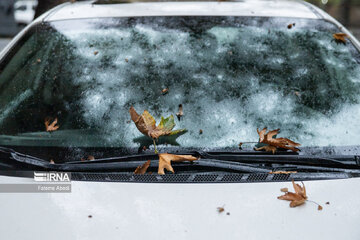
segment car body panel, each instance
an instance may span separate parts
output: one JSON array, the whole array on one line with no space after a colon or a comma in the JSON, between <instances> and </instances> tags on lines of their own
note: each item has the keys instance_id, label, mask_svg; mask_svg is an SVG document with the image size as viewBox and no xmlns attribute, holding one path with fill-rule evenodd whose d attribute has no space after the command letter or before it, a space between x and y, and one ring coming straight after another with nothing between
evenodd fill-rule
<instances>
[{"instance_id":1,"label":"car body panel","mask_svg":"<svg viewBox=\"0 0 360 240\"><path fill-rule=\"evenodd\" d=\"M72 193L24 193L0 194L1 216L0 223L0 239L26 239L30 236L42 239L51 235L51 239L194 239L325 239L359 239L360 229L356 226L360 219L360 178L305 182L309 199L323 205L323 211L317 211L317 205L308 201L302 206L290 209L288 201L278 200L277 196L281 195L280 188L287 187L293 192L291 182L213 184L170 184L136 183L72 182ZM32 178L0 177L0 183L35 183ZM217 206L226 208L223 213L218 213Z\"/></svg>"},{"instance_id":2,"label":"car body panel","mask_svg":"<svg viewBox=\"0 0 360 240\"><path fill-rule=\"evenodd\" d=\"M106 17L151 16L205 16L209 15L226 16L266 16L289 17L320 18L305 5L300 2L294 1L253 1L246 0L234 2L153 2L114 4L92 4L92 1L66 5L50 16L45 19L51 21L70 19Z\"/></svg>"}]
</instances>

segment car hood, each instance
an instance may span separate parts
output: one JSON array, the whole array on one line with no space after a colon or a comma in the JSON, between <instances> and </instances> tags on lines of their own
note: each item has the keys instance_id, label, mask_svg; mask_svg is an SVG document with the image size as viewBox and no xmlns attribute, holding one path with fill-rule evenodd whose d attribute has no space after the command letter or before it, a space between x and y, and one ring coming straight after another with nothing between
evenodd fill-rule
<instances>
[{"instance_id":1,"label":"car hood","mask_svg":"<svg viewBox=\"0 0 360 240\"><path fill-rule=\"evenodd\" d=\"M280 188L287 187L292 190L291 182L210 184L168 184L138 183L72 182L72 193L26 193L0 194L0 239L42 239L46 238L57 239L174 239L326 239L359 239L360 229L357 225L360 219L360 178L319 181L309 181L305 183L309 200L316 201L324 207L321 212L313 202L307 202L298 208L290 208L288 201L277 200L277 196L281 195ZM14 183L33 182L33 179L13 177L0 177L0 183ZM224 207L225 211L221 213L217 212L217 207Z\"/></svg>"}]
</instances>

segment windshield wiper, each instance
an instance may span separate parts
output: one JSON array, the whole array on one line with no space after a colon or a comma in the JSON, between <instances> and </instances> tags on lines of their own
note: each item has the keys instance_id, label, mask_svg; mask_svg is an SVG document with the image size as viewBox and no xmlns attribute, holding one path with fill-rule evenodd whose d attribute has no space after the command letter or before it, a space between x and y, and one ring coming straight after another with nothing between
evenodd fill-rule
<instances>
[{"instance_id":1,"label":"windshield wiper","mask_svg":"<svg viewBox=\"0 0 360 240\"><path fill-rule=\"evenodd\" d=\"M8 158L13 161L9 163L14 163L19 166L31 166L36 168L36 170L55 171L69 171L73 172L80 171L80 172L87 171L128 171L133 172L137 166L144 164L144 160L158 160L158 155L156 154L132 155L120 157L107 158L90 161L77 161L58 164L52 164L45 160L32 156L17 152L9 148L0 147L0 152L9 155ZM174 165L186 167L206 168L214 170L216 169L226 171L260 173L258 172L266 173L271 171L271 169L262 167L257 164L252 164L233 162L211 159L200 159L194 162L175 163ZM157 161L152 161L150 167L157 167ZM188 153L177 153L180 154L190 154Z\"/></svg>"},{"instance_id":2,"label":"windshield wiper","mask_svg":"<svg viewBox=\"0 0 360 240\"><path fill-rule=\"evenodd\" d=\"M209 152L199 151L196 153L202 157L202 158L213 159L228 161L233 161L245 163L251 163L274 164L286 164L303 165L307 165L325 167L350 168L360 169L360 161L358 156L345 155L343 156L336 156L332 158L321 156L295 155L291 154L281 155L273 155L267 154L259 155L258 153L252 154L249 152L245 153L239 152Z\"/></svg>"},{"instance_id":3,"label":"windshield wiper","mask_svg":"<svg viewBox=\"0 0 360 240\"><path fill-rule=\"evenodd\" d=\"M203 169L239 172L260 173L267 173L278 170L304 171L313 172L313 171L332 172L353 172L360 173L359 163L354 156L342 156L338 159L311 156L291 155L261 155L241 154L230 152L210 152L196 151L194 152L175 153L178 154L191 154L200 158L199 160L192 162L174 163L174 165L188 169ZM143 164L145 160L152 160L150 167L157 168L158 154L141 154L99 159L88 161L76 161L57 164L52 164L45 160L32 156L20 153L8 148L0 147L0 152L10 154L9 158L13 159L20 166L24 165L48 171L69 171L73 172L80 171L128 171L133 172L136 167Z\"/></svg>"}]
</instances>

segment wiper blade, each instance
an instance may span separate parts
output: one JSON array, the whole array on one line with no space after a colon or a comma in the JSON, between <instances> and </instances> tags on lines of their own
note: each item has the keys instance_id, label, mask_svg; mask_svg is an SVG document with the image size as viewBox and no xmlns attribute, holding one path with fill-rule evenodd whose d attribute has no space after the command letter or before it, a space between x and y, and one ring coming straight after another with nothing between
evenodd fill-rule
<instances>
[{"instance_id":1,"label":"wiper blade","mask_svg":"<svg viewBox=\"0 0 360 240\"><path fill-rule=\"evenodd\" d=\"M129 169L133 172L136 168L136 167L143 164L145 159L146 160L154 156L159 157L155 154L153 155L133 155L126 157L100 159L93 161L77 162L73 162L61 164L60 169L64 171L104 171L124 169ZM201 159L191 162L173 163L173 165L192 168L210 168L213 170L219 169L220 170L241 172L260 173L267 173L271 171L271 168L262 167L257 164L250 164L234 162L220 160L214 159ZM154 168L158 166L158 157L155 161L155 159L150 163L150 167L154 167ZM144 159L141 161L139 161L139 157Z\"/></svg>"},{"instance_id":2,"label":"wiper blade","mask_svg":"<svg viewBox=\"0 0 360 240\"><path fill-rule=\"evenodd\" d=\"M335 158L301 155L278 155L262 154L264 155L235 152L207 152L199 151L198 153L201 157L209 159L214 159L228 161L233 161L245 163L252 163L275 164L291 164L310 165L314 166L348 168L360 168L360 163L357 159L357 156L338 156Z\"/></svg>"},{"instance_id":3,"label":"wiper blade","mask_svg":"<svg viewBox=\"0 0 360 240\"><path fill-rule=\"evenodd\" d=\"M176 153L177 154L190 154L201 158L193 162L173 163L174 165L185 168L189 170L193 169L202 169L207 168L213 170L217 170L254 173L267 173L278 170L305 171L318 171L359 173L359 163L354 156L340 156L341 160L336 159L311 156L291 155L263 155L241 154L230 152L211 152L211 153L199 151L194 152ZM9 158L20 164L29 166L48 171L70 171L74 172L78 171L82 172L87 171L128 171L132 172L138 166L143 164L145 160L153 160L149 167L157 168L158 154L141 154L116 157L99 159L87 161L76 161L57 164L52 164L45 160L25 154L17 152L9 148L0 147L0 153L10 154Z\"/></svg>"},{"instance_id":4,"label":"wiper blade","mask_svg":"<svg viewBox=\"0 0 360 240\"><path fill-rule=\"evenodd\" d=\"M77 161L58 164L52 164L45 160L32 156L20 153L8 148L0 147L0 152L2 152L10 155L9 158L16 163L28 165L47 171L68 171L73 172L100 171L128 171L133 172L138 166L143 164L145 160L157 160L151 162L150 167L156 168L158 165L158 154L151 154L133 155L118 157L99 159L88 161ZM208 168L215 171L217 169L225 171L266 173L271 171L271 169L262 167L257 164L251 164L225 161L213 159L199 159L199 160L192 162L172 163L175 165L185 167L190 169L193 168ZM176 153L179 154L191 154L189 153Z\"/></svg>"},{"instance_id":5,"label":"wiper blade","mask_svg":"<svg viewBox=\"0 0 360 240\"><path fill-rule=\"evenodd\" d=\"M17 163L34 166L39 167L43 167L53 165L49 162L47 161L33 156L17 152L14 150L10 148L2 147L0 147L0 153L6 154L9 155L9 158L16 161Z\"/></svg>"}]
</instances>

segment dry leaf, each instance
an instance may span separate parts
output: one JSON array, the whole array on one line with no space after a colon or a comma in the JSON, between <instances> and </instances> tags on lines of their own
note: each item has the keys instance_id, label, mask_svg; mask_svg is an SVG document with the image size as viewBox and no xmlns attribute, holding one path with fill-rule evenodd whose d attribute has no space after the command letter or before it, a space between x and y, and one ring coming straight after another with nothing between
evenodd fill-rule
<instances>
[{"instance_id":1,"label":"dry leaf","mask_svg":"<svg viewBox=\"0 0 360 240\"><path fill-rule=\"evenodd\" d=\"M97 55L99 52L98 51L94 51L94 55Z\"/></svg>"},{"instance_id":2,"label":"dry leaf","mask_svg":"<svg viewBox=\"0 0 360 240\"><path fill-rule=\"evenodd\" d=\"M177 117L179 121L180 121L180 120L183 115L183 109L182 104L179 104L179 109L177 113L176 114Z\"/></svg>"},{"instance_id":3,"label":"dry leaf","mask_svg":"<svg viewBox=\"0 0 360 240\"><path fill-rule=\"evenodd\" d=\"M254 147L256 148L253 149L257 151L261 151L272 152L274 155L277 149L275 146L265 145L267 146L263 146L259 148Z\"/></svg>"},{"instance_id":4,"label":"dry leaf","mask_svg":"<svg viewBox=\"0 0 360 240\"><path fill-rule=\"evenodd\" d=\"M89 155L86 160L83 158L79 159L82 161L90 160L89 161L95 160L95 157L91 155Z\"/></svg>"},{"instance_id":5,"label":"dry leaf","mask_svg":"<svg viewBox=\"0 0 360 240\"><path fill-rule=\"evenodd\" d=\"M323 208L321 205L318 205L318 209L320 212Z\"/></svg>"},{"instance_id":6,"label":"dry leaf","mask_svg":"<svg viewBox=\"0 0 360 240\"><path fill-rule=\"evenodd\" d=\"M147 170L150 165L150 160L149 160L142 165L137 167L135 171L134 170L134 174L145 174Z\"/></svg>"},{"instance_id":7,"label":"dry leaf","mask_svg":"<svg viewBox=\"0 0 360 240\"><path fill-rule=\"evenodd\" d=\"M175 130L175 131L172 130L175 126L174 118L173 115L167 118L161 117L161 120L158 126L156 126L156 122L152 115L146 110L144 110L143 114L141 115L140 116L132 106L129 111L131 116L131 118L135 124L138 130L145 135L151 137L154 141L155 152L157 153L156 147L155 143L155 139L157 139L161 136L175 135L180 133L186 131L186 129Z\"/></svg>"},{"instance_id":8,"label":"dry leaf","mask_svg":"<svg viewBox=\"0 0 360 240\"><path fill-rule=\"evenodd\" d=\"M349 37L347 34L343 33L335 33L334 35L333 33L333 38L334 38L336 42L346 44L346 38L350 38Z\"/></svg>"},{"instance_id":9,"label":"dry leaf","mask_svg":"<svg viewBox=\"0 0 360 240\"><path fill-rule=\"evenodd\" d=\"M286 192L284 193L288 192L288 188L281 188L280 191L282 192Z\"/></svg>"},{"instance_id":10,"label":"dry leaf","mask_svg":"<svg viewBox=\"0 0 360 240\"><path fill-rule=\"evenodd\" d=\"M150 113L146 110L144 110L143 114L141 115L140 116L132 106L129 111L131 116L132 121L134 122L139 131L145 135L155 139L160 138L158 137L168 135L173 132L172 130L175 126L174 119L172 115L169 117L165 119L161 117L160 125L156 126L156 122L155 120Z\"/></svg>"},{"instance_id":11,"label":"dry leaf","mask_svg":"<svg viewBox=\"0 0 360 240\"><path fill-rule=\"evenodd\" d=\"M273 172L269 172L269 174L288 174L297 173L297 171L275 171Z\"/></svg>"},{"instance_id":12,"label":"dry leaf","mask_svg":"<svg viewBox=\"0 0 360 240\"><path fill-rule=\"evenodd\" d=\"M162 154L159 154L159 159L158 174L163 175L165 174L164 169L165 169L173 173L174 173L174 171L171 165L171 161L179 162L186 161L194 161L199 159L191 155L177 155L165 153Z\"/></svg>"},{"instance_id":13,"label":"dry leaf","mask_svg":"<svg viewBox=\"0 0 360 240\"><path fill-rule=\"evenodd\" d=\"M202 133L203 135L203 130L201 128L199 131L200 136Z\"/></svg>"},{"instance_id":14,"label":"dry leaf","mask_svg":"<svg viewBox=\"0 0 360 240\"><path fill-rule=\"evenodd\" d=\"M167 88L166 88L162 90L162 94L164 95L168 93L169 89Z\"/></svg>"},{"instance_id":15,"label":"dry leaf","mask_svg":"<svg viewBox=\"0 0 360 240\"><path fill-rule=\"evenodd\" d=\"M221 213L225 211L224 207L218 207L217 209L218 213Z\"/></svg>"},{"instance_id":16,"label":"dry leaf","mask_svg":"<svg viewBox=\"0 0 360 240\"><path fill-rule=\"evenodd\" d=\"M48 132L52 132L58 130L59 126L60 125L57 125L58 120L56 117L55 120L51 123L50 124L51 120L50 118L46 118L45 121L45 125L47 133Z\"/></svg>"},{"instance_id":17,"label":"dry leaf","mask_svg":"<svg viewBox=\"0 0 360 240\"><path fill-rule=\"evenodd\" d=\"M289 192L287 192L283 195L278 197L278 199L283 200L291 201L290 203L290 207L296 207L301 205L304 204L307 199L306 192L306 190L304 185L302 182L303 187L302 188L299 184L295 184L294 180L292 180L293 188L294 186L295 193Z\"/></svg>"},{"instance_id":18,"label":"dry leaf","mask_svg":"<svg viewBox=\"0 0 360 240\"><path fill-rule=\"evenodd\" d=\"M293 24L289 24L288 27L287 25L288 29L292 29L290 28L295 27L295 23L291 23Z\"/></svg>"},{"instance_id":19,"label":"dry leaf","mask_svg":"<svg viewBox=\"0 0 360 240\"><path fill-rule=\"evenodd\" d=\"M259 148L255 148L255 150L263 150L271 152L274 154L277 149L278 148L282 148L294 151L295 152L299 151L299 149L295 147L301 146L299 145L301 144L291 141L290 139L284 138L274 138L272 137L278 134L280 129L273 130L266 133L267 132L267 128L263 128L260 132L258 128L257 131L259 135L259 142L262 143L267 144L267 146L264 146Z\"/></svg>"}]
</instances>

